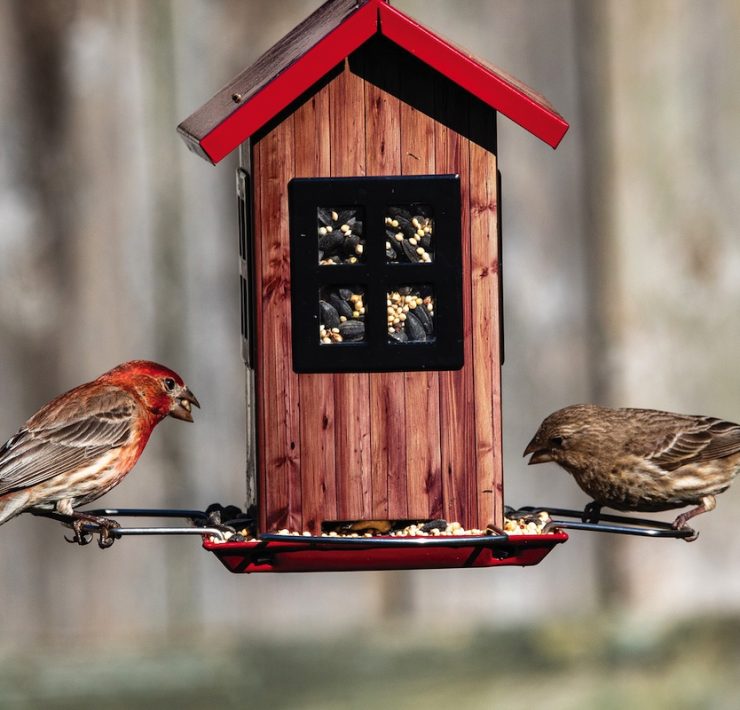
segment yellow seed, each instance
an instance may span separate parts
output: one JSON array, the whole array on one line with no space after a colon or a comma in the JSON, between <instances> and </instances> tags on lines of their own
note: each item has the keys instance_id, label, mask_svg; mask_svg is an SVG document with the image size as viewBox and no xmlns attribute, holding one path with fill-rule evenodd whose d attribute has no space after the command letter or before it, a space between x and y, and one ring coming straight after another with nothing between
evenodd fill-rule
<instances>
[{"instance_id":1,"label":"yellow seed","mask_svg":"<svg viewBox=\"0 0 740 710\"><path fill-rule=\"evenodd\" d=\"M417 237L419 237L420 238L425 236L424 230L422 229L418 229L416 233Z\"/></svg>"},{"instance_id":2,"label":"yellow seed","mask_svg":"<svg viewBox=\"0 0 740 710\"><path fill-rule=\"evenodd\" d=\"M425 253L425 249L424 251L423 247L417 247L416 252L417 254L422 255Z\"/></svg>"},{"instance_id":3,"label":"yellow seed","mask_svg":"<svg viewBox=\"0 0 740 710\"><path fill-rule=\"evenodd\" d=\"M365 314L365 307L363 306L362 305L359 309L359 313L361 314Z\"/></svg>"},{"instance_id":4,"label":"yellow seed","mask_svg":"<svg viewBox=\"0 0 740 710\"><path fill-rule=\"evenodd\" d=\"M338 214L336 211L332 211L331 214L332 220L336 221L338 218Z\"/></svg>"},{"instance_id":5,"label":"yellow seed","mask_svg":"<svg viewBox=\"0 0 740 710\"><path fill-rule=\"evenodd\" d=\"M322 236L327 234L327 230L326 227L321 226L318 230L319 235L323 235Z\"/></svg>"},{"instance_id":6,"label":"yellow seed","mask_svg":"<svg viewBox=\"0 0 740 710\"><path fill-rule=\"evenodd\" d=\"M352 313L353 318L358 318L359 314L360 315L359 311L355 310Z\"/></svg>"},{"instance_id":7,"label":"yellow seed","mask_svg":"<svg viewBox=\"0 0 740 710\"><path fill-rule=\"evenodd\" d=\"M401 321L405 321L407 318L406 314L403 312L399 314L398 319Z\"/></svg>"},{"instance_id":8,"label":"yellow seed","mask_svg":"<svg viewBox=\"0 0 740 710\"><path fill-rule=\"evenodd\" d=\"M353 264L357 262L357 258L353 256L348 259L349 263L353 263Z\"/></svg>"},{"instance_id":9,"label":"yellow seed","mask_svg":"<svg viewBox=\"0 0 740 710\"><path fill-rule=\"evenodd\" d=\"M355 248L355 252L358 254L362 254L364 248L362 244L357 244Z\"/></svg>"},{"instance_id":10,"label":"yellow seed","mask_svg":"<svg viewBox=\"0 0 740 710\"><path fill-rule=\"evenodd\" d=\"M394 313L394 308L391 306L390 305L387 309L387 312L389 315Z\"/></svg>"},{"instance_id":11,"label":"yellow seed","mask_svg":"<svg viewBox=\"0 0 740 710\"><path fill-rule=\"evenodd\" d=\"M403 239L404 238L402 233L401 232L397 232L399 233L396 233L395 238L398 241L402 241Z\"/></svg>"},{"instance_id":12,"label":"yellow seed","mask_svg":"<svg viewBox=\"0 0 740 710\"><path fill-rule=\"evenodd\" d=\"M337 334L341 331L338 330L340 329L335 327L331 329L331 332Z\"/></svg>"},{"instance_id":13,"label":"yellow seed","mask_svg":"<svg viewBox=\"0 0 740 710\"><path fill-rule=\"evenodd\" d=\"M346 234L347 233L350 231L350 228L348 224L342 224L339 230Z\"/></svg>"},{"instance_id":14,"label":"yellow seed","mask_svg":"<svg viewBox=\"0 0 740 710\"><path fill-rule=\"evenodd\" d=\"M342 314L339 318L340 322L345 322L347 321L347 317L343 315Z\"/></svg>"},{"instance_id":15,"label":"yellow seed","mask_svg":"<svg viewBox=\"0 0 740 710\"><path fill-rule=\"evenodd\" d=\"M391 245L389 241L386 241L385 246L386 250L389 250L391 247Z\"/></svg>"},{"instance_id":16,"label":"yellow seed","mask_svg":"<svg viewBox=\"0 0 740 710\"><path fill-rule=\"evenodd\" d=\"M399 224L398 220L394 219L392 219L391 222L391 226L394 226L392 227L396 228L400 225Z\"/></svg>"},{"instance_id":17,"label":"yellow seed","mask_svg":"<svg viewBox=\"0 0 740 710\"><path fill-rule=\"evenodd\" d=\"M415 246L418 242L416 238L414 237L413 237L409 239L409 243Z\"/></svg>"},{"instance_id":18,"label":"yellow seed","mask_svg":"<svg viewBox=\"0 0 740 710\"><path fill-rule=\"evenodd\" d=\"M428 311L433 311L433 304L431 303L427 303L426 306Z\"/></svg>"},{"instance_id":19,"label":"yellow seed","mask_svg":"<svg viewBox=\"0 0 740 710\"><path fill-rule=\"evenodd\" d=\"M415 216L412 220L412 224L417 230L420 228L420 224L417 218Z\"/></svg>"},{"instance_id":20,"label":"yellow seed","mask_svg":"<svg viewBox=\"0 0 740 710\"><path fill-rule=\"evenodd\" d=\"M340 335L336 335L335 340L337 342L341 342L343 341L343 337Z\"/></svg>"},{"instance_id":21,"label":"yellow seed","mask_svg":"<svg viewBox=\"0 0 740 710\"><path fill-rule=\"evenodd\" d=\"M333 228L330 226L328 226L325 228L327 233L329 233L333 232Z\"/></svg>"}]
</instances>

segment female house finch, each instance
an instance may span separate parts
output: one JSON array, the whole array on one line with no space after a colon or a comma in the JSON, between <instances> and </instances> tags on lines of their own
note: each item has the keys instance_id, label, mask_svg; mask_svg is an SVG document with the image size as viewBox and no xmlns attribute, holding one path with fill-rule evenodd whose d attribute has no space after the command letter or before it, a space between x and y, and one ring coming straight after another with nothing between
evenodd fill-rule
<instances>
[{"instance_id":1,"label":"female house finch","mask_svg":"<svg viewBox=\"0 0 740 710\"><path fill-rule=\"evenodd\" d=\"M75 542L86 542L81 529L86 522L94 522L101 527L100 545L107 548L113 541L108 530L117 525L114 521L77 512L75 508L95 500L116 486L135 465L156 425L168 415L192 423L191 405L201 406L178 374L157 363L138 360L121 364L93 381L79 386L54 399L37 412L0 449L0 525L26 510L53 510L74 520Z\"/></svg>"},{"instance_id":2,"label":"female house finch","mask_svg":"<svg viewBox=\"0 0 740 710\"><path fill-rule=\"evenodd\" d=\"M581 489L594 499L586 511L596 515L602 505L624 511L660 511L692 505L696 507L678 516L673 523L674 529L681 529L693 516L715 509L715 496L727 489L740 468L740 425L710 417L684 415L645 409L613 409L592 405L573 405L557 411L545 418L523 455L531 455L530 464L553 461L572 474Z\"/></svg>"}]
</instances>

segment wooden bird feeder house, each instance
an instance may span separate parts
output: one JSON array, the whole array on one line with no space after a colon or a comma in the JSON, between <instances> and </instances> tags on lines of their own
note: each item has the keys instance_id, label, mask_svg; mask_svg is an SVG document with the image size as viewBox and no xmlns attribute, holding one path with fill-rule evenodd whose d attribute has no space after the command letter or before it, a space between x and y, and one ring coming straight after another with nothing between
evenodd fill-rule
<instances>
[{"instance_id":1,"label":"wooden bird feeder house","mask_svg":"<svg viewBox=\"0 0 740 710\"><path fill-rule=\"evenodd\" d=\"M255 513L256 539L206 545L233 571L288 571L480 566L535 564L566 536L562 533L509 536L504 533L500 379L502 361L500 180L497 157L496 117L499 112L554 148L569 126L545 100L518 81L446 41L383 0L329 0L180 125L179 132L191 150L214 164L239 148L237 177L243 352L248 371L249 438L248 504ZM474 534L399 537L388 532L413 521L418 527L440 518ZM360 530L361 538L337 534L337 530Z\"/></svg>"}]
</instances>

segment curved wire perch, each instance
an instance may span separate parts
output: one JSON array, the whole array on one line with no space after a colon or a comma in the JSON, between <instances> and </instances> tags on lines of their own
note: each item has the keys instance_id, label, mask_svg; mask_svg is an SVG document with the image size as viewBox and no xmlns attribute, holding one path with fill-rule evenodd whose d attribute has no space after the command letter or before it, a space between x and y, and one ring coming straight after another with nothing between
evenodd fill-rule
<instances>
[{"instance_id":1,"label":"curved wire perch","mask_svg":"<svg viewBox=\"0 0 740 710\"><path fill-rule=\"evenodd\" d=\"M507 517L516 518L518 514L525 515L531 515L544 512L551 516L551 520L543 527L543 532L552 532L560 529L593 531L616 534L621 534L659 538L671 538L692 541L699 535L692 528L686 527L678 529L673 528L671 523L649 519L610 514L598 514L598 520L593 522L584 520L584 511L579 510L556 508L527 506L515 510L507 511ZM573 518L575 520L558 520L557 517Z\"/></svg>"}]
</instances>

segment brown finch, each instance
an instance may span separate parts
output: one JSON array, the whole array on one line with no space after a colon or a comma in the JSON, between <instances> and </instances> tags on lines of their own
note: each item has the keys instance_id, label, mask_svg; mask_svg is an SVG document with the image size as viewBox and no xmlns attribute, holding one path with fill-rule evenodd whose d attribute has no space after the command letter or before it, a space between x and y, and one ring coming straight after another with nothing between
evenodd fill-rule
<instances>
[{"instance_id":1,"label":"brown finch","mask_svg":"<svg viewBox=\"0 0 740 710\"><path fill-rule=\"evenodd\" d=\"M108 528L116 526L113 521L77 512L76 508L97 499L118 484L134 466L145 447L155 426L168 415L192 423L191 405L201 406L179 375L164 366L148 361L132 361L120 365L90 382L79 386L57 397L34 414L0 449L0 525L24 511L51 510L73 519L77 542L83 542L82 526L88 521L101 525L101 547L112 543Z\"/></svg>"},{"instance_id":2,"label":"brown finch","mask_svg":"<svg viewBox=\"0 0 740 710\"><path fill-rule=\"evenodd\" d=\"M692 516L715 509L715 496L725 491L740 470L740 425L707 416L696 416L644 409L614 409L593 405L573 405L557 411L545 418L523 455L531 455L529 464L555 462L572 474L580 488L595 500L587 508L589 513L597 514L602 505L619 510L655 512L692 505L697 506L675 518L673 527L680 530Z\"/></svg>"}]
</instances>

